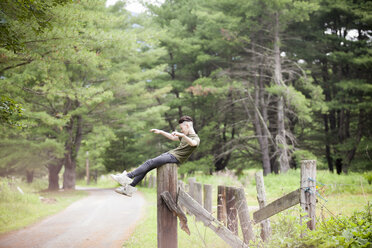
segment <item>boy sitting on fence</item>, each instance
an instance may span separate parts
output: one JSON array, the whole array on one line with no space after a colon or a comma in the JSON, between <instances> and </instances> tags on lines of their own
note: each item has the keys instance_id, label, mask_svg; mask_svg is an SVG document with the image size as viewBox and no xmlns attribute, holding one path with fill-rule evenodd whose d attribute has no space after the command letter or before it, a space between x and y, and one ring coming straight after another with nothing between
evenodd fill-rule
<instances>
[{"instance_id":1,"label":"boy sitting on fence","mask_svg":"<svg viewBox=\"0 0 372 248\"><path fill-rule=\"evenodd\" d=\"M193 121L191 117L187 116L184 116L179 119L179 125L181 132L176 131L171 133L171 134L162 130L156 129L151 129L150 131L155 133L160 134L171 140L176 141L181 141L178 147L174 149L162 154L156 158L150 159L131 172L127 173L125 170L122 174L112 175L111 176L115 181L122 185L120 188L115 189L116 192L127 196L131 196L137 190L135 187L145 176L148 172L163 165L167 163L175 163L180 164L186 161L190 156L195 149L199 146L200 140L193 127Z\"/></svg>"}]
</instances>

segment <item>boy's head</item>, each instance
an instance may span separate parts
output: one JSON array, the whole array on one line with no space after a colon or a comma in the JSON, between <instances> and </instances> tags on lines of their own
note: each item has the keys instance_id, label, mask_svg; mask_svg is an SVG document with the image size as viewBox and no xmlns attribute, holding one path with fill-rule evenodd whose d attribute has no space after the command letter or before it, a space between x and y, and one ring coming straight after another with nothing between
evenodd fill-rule
<instances>
[{"instance_id":1,"label":"boy's head","mask_svg":"<svg viewBox=\"0 0 372 248\"><path fill-rule=\"evenodd\" d=\"M189 116L182 116L179 120L178 122L181 129L181 132L187 135L188 133L189 135L190 130L193 129L193 121L191 117Z\"/></svg>"}]
</instances>

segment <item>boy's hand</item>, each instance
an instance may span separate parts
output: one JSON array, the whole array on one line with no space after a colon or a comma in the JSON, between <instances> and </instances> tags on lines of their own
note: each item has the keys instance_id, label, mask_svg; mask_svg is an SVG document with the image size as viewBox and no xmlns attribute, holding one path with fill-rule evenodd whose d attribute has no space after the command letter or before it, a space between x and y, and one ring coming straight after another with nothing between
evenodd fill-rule
<instances>
[{"instance_id":1,"label":"boy's hand","mask_svg":"<svg viewBox=\"0 0 372 248\"><path fill-rule=\"evenodd\" d=\"M161 133L162 130L156 129L152 129L149 131L157 134Z\"/></svg>"},{"instance_id":2,"label":"boy's hand","mask_svg":"<svg viewBox=\"0 0 372 248\"><path fill-rule=\"evenodd\" d=\"M184 137L185 135L185 134L175 131L173 132L172 133L173 136Z\"/></svg>"}]
</instances>

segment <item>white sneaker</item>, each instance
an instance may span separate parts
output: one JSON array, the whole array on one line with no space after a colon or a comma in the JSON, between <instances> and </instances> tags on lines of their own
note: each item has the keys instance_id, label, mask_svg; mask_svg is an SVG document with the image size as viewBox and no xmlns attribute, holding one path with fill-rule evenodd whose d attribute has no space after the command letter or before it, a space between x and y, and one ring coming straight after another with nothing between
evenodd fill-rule
<instances>
[{"instance_id":1,"label":"white sneaker","mask_svg":"<svg viewBox=\"0 0 372 248\"><path fill-rule=\"evenodd\" d=\"M132 179L127 176L127 172L125 171L121 174L117 174L115 175L111 174L111 178L123 186L125 186L131 183L132 183L133 179Z\"/></svg>"},{"instance_id":2,"label":"white sneaker","mask_svg":"<svg viewBox=\"0 0 372 248\"><path fill-rule=\"evenodd\" d=\"M129 185L125 185L127 186L122 186L115 189L115 192L131 197L133 193L135 193L137 190L138 189L134 187Z\"/></svg>"}]
</instances>

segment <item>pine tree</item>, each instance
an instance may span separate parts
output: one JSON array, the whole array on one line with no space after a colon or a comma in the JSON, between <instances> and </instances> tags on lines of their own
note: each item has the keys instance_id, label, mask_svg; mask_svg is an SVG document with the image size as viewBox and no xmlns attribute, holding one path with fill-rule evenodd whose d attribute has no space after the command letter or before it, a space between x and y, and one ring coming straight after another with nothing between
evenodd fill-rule
<instances>
[{"instance_id":1,"label":"pine tree","mask_svg":"<svg viewBox=\"0 0 372 248\"><path fill-rule=\"evenodd\" d=\"M370 13L371 3L363 1L322 1L320 10L314 13L309 21L300 26L291 28L301 38L301 43L292 41L292 51L305 60L307 67L311 72L311 76L316 84L322 87L328 110L327 112L318 112L316 118L321 125L318 130L324 134L318 138L324 143L324 151L329 170L333 171L335 165L338 173L347 172L358 153L355 168L365 168L368 163L368 145L370 141L370 134L365 131L370 123L367 117L371 110L368 103L371 99L370 84L370 64L371 58L370 54L371 48L369 40L371 32L370 28L371 24Z\"/></svg>"}]
</instances>

